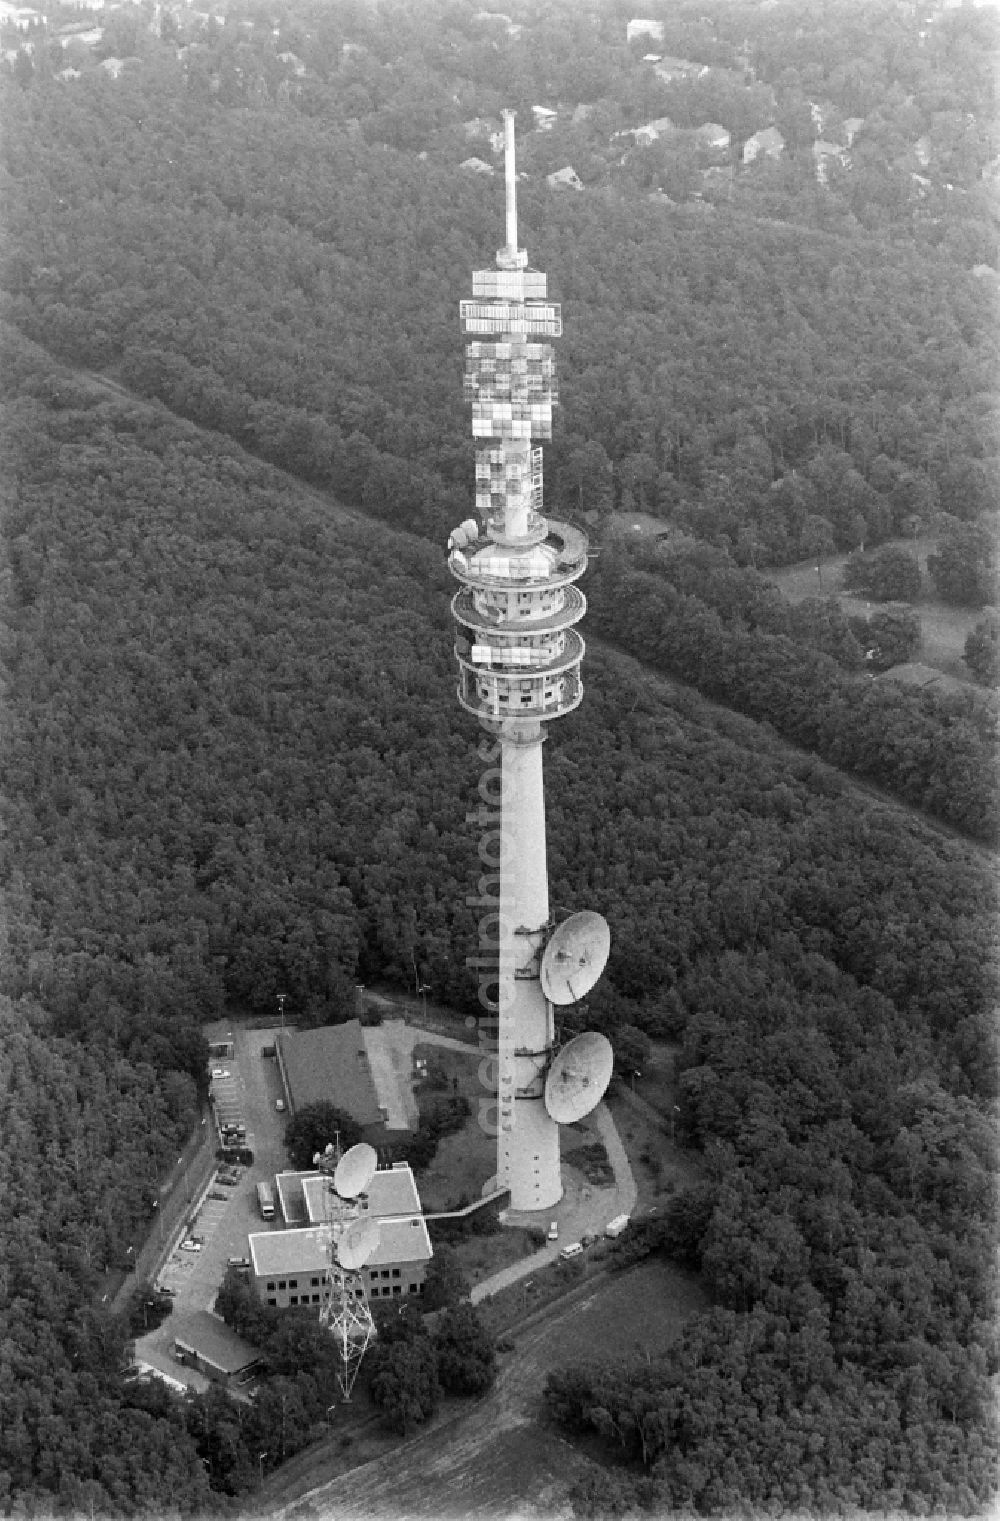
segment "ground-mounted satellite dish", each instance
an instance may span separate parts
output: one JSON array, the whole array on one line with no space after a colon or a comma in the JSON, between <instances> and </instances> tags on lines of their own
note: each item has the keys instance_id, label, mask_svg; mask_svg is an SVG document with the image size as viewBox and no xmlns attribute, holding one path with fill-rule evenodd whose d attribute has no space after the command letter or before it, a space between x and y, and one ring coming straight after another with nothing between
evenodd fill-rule
<instances>
[{"instance_id":1,"label":"ground-mounted satellite dish","mask_svg":"<svg viewBox=\"0 0 1000 1521\"><path fill-rule=\"evenodd\" d=\"M348 1226L336 1243L336 1257L341 1267L349 1271L358 1269L368 1261L378 1246L380 1237L378 1223L372 1219L359 1219Z\"/></svg>"},{"instance_id":2,"label":"ground-mounted satellite dish","mask_svg":"<svg viewBox=\"0 0 1000 1521\"><path fill-rule=\"evenodd\" d=\"M343 1156L337 1165L334 1175L334 1189L341 1198L354 1198L367 1191L377 1168L377 1154L373 1147L364 1142L350 1148Z\"/></svg>"},{"instance_id":3,"label":"ground-mounted satellite dish","mask_svg":"<svg viewBox=\"0 0 1000 1521\"><path fill-rule=\"evenodd\" d=\"M584 1117L600 1102L610 1082L613 1070L613 1052L610 1042L603 1034L588 1032L575 1037L561 1050L552 1063L545 1083L544 1100L546 1109L551 1119L560 1124L572 1123Z\"/></svg>"},{"instance_id":4,"label":"ground-mounted satellite dish","mask_svg":"<svg viewBox=\"0 0 1000 1521\"><path fill-rule=\"evenodd\" d=\"M573 914L556 929L547 943L542 959L540 973L543 993L555 1005L565 1005L578 1001L596 984L606 964L610 949L610 929L602 915L592 910Z\"/></svg>"}]
</instances>

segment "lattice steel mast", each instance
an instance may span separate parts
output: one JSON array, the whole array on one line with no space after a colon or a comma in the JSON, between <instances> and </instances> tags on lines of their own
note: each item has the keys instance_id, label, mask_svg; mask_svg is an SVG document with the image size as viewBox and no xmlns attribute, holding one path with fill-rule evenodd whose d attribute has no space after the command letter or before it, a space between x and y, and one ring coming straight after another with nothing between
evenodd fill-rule
<instances>
[{"instance_id":1,"label":"lattice steel mast","mask_svg":"<svg viewBox=\"0 0 1000 1521\"><path fill-rule=\"evenodd\" d=\"M363 1276L360 1272L341 1263L342 1243L351 1226L362 1218L361 1204L357 1198L342 1198L337 1192L334 1181L335 1173L341 1159L339 1146L328 1146L325 1152L314 1157L314 1162L324 1174L324 1227L328 1234L326 1281L327 1292L320 1307L320 1323L331 1335L336 1343L341 1365L337 1377L345 1402L349 1400L363 1357L376 1331L365 1292Z\"/></svg>"}]
</instances>

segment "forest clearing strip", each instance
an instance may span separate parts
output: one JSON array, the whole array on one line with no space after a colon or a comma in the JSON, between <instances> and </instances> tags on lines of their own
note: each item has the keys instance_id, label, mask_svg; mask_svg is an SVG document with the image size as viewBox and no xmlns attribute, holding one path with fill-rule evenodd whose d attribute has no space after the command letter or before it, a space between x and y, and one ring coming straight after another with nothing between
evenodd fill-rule
<instances>
[{"instance_id":1,"label":"forest clearing strip","mask_svg":"<svg viewBox=\"0 0 1000 1521\"><path fill-rule=\"evenodd\" d=\"M813 764L880 805L896 810L950 842L963 845L980 860L996 867L999 852L871 782L822 759L817 753L784 737L767 724L702 693L698 688L659 671L612 641L590 634L587 644L629 663L659 695L693 694L712 711L744 723L759 735L766 733L770 745L780 754ZM224 432L190 420L164 404L132 391L114 376L83 367L72 366L48 351L51 362L67 373L85 379L131 405L164 413L203 437L222 442L240 454L265 466L320 505L328 518L351 524L365 523L386 528L385 520L365 512L361 507L349 507L329 493L253 451ZM406 529L389 524L393 533L425 545L429 540ZM697 727L698 719L686 717L686 721Z\"/></svg>"},{"instance_id":2,"label":"forest clearing strip","mask_svg":"<svg viewBox=\"0 0 1000 1521\"><path fill-rule=\"evenodd\" d=\"M573 1285L557 1298L525 1316L515 1331L506 1333L515 1341L515 1351L505 1354L494 1387L486 1394L441 1415L412 1437L402 1439L388 1451L361 1459L355 1463L339 1461L329 1451L329 1442L325 1441L297 1456L287 1467L276 1470L268 1479L259 1496L256 1514L274 1515L278 1509L305 1503L319 1490L349 1474L358 1475L365 1469L396 1462L431 1444L463 1423L476 1423L488 1407L499 1402L510 1383L516 1386L518 1369L537 1349L534 1340L526 1348L520 1338L544 1324L547 1332L552 1332L587 1297L604 1289L611 1280L625 1276L599 1267L593 1275ZM391 1485L391 1476L387 1473L385 1483ZM642 1264L625 1271L634 1273ZM372 1419L381 1422L381 1415Z\"/></svg>"}]
</instances>

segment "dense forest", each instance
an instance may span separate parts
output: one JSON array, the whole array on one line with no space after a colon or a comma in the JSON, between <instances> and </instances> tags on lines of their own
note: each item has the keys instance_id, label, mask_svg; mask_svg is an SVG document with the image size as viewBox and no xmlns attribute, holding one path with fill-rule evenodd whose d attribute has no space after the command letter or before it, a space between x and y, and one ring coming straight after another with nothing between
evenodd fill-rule
<instances>
[{"instance_id":1,"label":"dense forest","mask_svg":"<svg viewBox=\"0 0 1000 1521\"><path fill-rule=\"evenodd\" d=\"M473 451L457 396L462 366L455 311L473 268L489 261L502 224L502 182L457 171L475 141L463 131L506 104L518 106L526 177L518 195L522 237L564 308L559 429L546 455L550 506L593 511L636 504L762 564L813 554L817 519L840 549L947 518L970 521L997 511L994 280L977 276L948 240L971 202L986 216L990 142L977 125L963 161L938 143L947 117L989 119L989 72L977 58L987 21L971 9L941 17L922 42L920 21L887 4L876 27L870 4L823 7L827 22L805 68L794 5L769 22L757 6L720 7L711 47L691 5L670 12L682 46L708 71L753 39L776 100L809 86L818 100L927 147L937 203L883 229L844 212L845 190L816 184L811 159L782 216L754 204L751 165L739 195L707 211L699 200L662 205L612 178L578 194L549 189L536 162L583 103L594 110L574 128L609 144L617 131L677 110L666 85L624 44L625 18L612 7L570 17L556 10L517 39L493 37L462 3L431 12L381 8L377 28L362 6L291 6L265 34L252 6L178 37L112 18L98 52L125 53L135 62L113 79L91 58L78 79L59 80L39 55L26 76L9 69L3 157L8 250L2 280L7 315L27 334L70 362L114 370L133 388L405 526L446 534L466 495ZM529 131L533 100L564 101L552 132ZM726 68L724 85L735 103L763 89ZM856 150L855 181L875 173L873 156ZM739 143L736 114L706 99ZM279 82L291 56L304 76ZM876 174L874 201L889 204Z\"/></svg>"},{"instance_id":2,"label":"dense forest","mask_svg":"<svg viewBox=\"0 0 1000 1521\"><path fill-rule=\"evenodd\" d=\"M455 169L471 148L461 123L512 102L521 112L524 238L564 309L557 437L545 452L549 506L594 522L636 505L684 535L641 555L603 550L591 570L587 697L546 753L551 900L601 910L613 926L609 971L578 1023L679 1041L682 1134L705 1157L706 1183L673 1206L669 1248L702 1272L717 1301L662 1365L574 1371L550 1395L557 1420L613 1439L623 1460L600 1503L699 1508L982 1510L996 1487L988 1387L1000 1368L993 1321L994 873L979 840L994 840L994 706L886 690L865 675L859 635L832 601L789 610L766 581L767 564L928 528L947 546L968 541L987 603L996 450L989 281L970 270L981 242L984 140L946 120L985 106L979 13L938 16L925 44L899 7L825 6L823 24L796 36L797 6L671 6L662 46L710 65L698 94L651 82L615 8L520 16L523 36L494 35L462 0L376 26L365 6L302 1L202 21L137 7L107 15L97 52L38 36L4 68L2 316L4 924L0 1135L4 1174L0 1293L0 1503L129 1515L171 1499L185 1514L209 1510L246 1480L220 1453L226 1422L125 1385L127 1326L100 1308L101 1279L150 1220L159 1169L190 1127L207 1064L200 1024L225 1010L263 1010L281 987L302 1021L345 1018L354 981L423 982L459 1011L479 1008L464 959L476 944L475 732L456 708L444 536L468 511L472 472L455 305L501 236L500 186ZM647 167L609 154L610 134L662 113L693 126L702 109L745 138L772 109L793 141L800 95L875 121L860 189L844 169L820 195L809 161L734 175L732 198L713 207L648 200ZM903 175L886 147L902 125L931 139L930 191L915 210L871 188ZM578 103L583 194L549 190L542 178ZM561 108L553 135L524 131L540 98ZM909 811L853 787L850 770L907 800ZM730 77L748 39L756 78Z\"/></svg>"},{"instance_id":3,"label":"dense forest","mask_svg":"<svg viewBox=\"0 0 1000 1521\"><path fill-rule=\"evenodd\" d=\"M16 468L6 504L12 587L6 628L9 941L5 961L13 1027L38 1054L8 1076L5 1123L19 1141L21 1187L31 1192L45 1158L54 1179L26 1222L42 1239L10 1252L5 1313L22 1340L3 1427L14 1493L55 1493L76 1506L84 1493L71 1439L51 1441L61 1407L49 1382L32 1380L35 1321L67 1301L81 1306L144 1203L125 1123L104 1129L91 1114L86 1071L106 1048L102 1093L116 1115L152 1082L174 1136L188 1113L201 1060L195 1022L226 1005L265 1004L280 985L310 1017L343 1018L353 977L407 979L413 957L439 997L474 1008L474 987L455 949L475 945L475 918L464 902L478 866L463 814L476 785L475 736L454 719L445 568L430 544L337 515L285 477L150 406L109 398L105 388L58 370L36 349L9 337L5 378L19 394L3 444ZM846 1239L842 1225L795 1222L816 1204L810 1178L834 1176L875 1264L865 1318L902 1311L891 1229L926 1241L948 1267L932 1301L937 1341L990 1370L984 1120L992 1096L990 872L974 852L848 790L836 772L810 759L789 763L766 734L679 691L668 699L619 657L594 651L588 661L588 697L547 759L553 900L599 907L614 925L614 952L605 990L580 1017L614 1032L624 1023L684 1040L684 1121L692 1145L733 1147L712 1204L717 1236L728 1240L737 1190L750 1258L743 1278L734 1236L724 1254L738 1312L751 1310L758 1218L787 1217L796 1265L826 1281ZM73 1412L97 1453L84 1471L100 1486L99 1404L114 1398L89 1367ZM103 1156L97 1214L79 1205L75 1171ZM152 1428L140 1460L158 1474L177 1448ZM982 1409L980 1389L958 1428L972 1440ZM64 1380L84 1378L68 1347L59 1351ZM966 1210L954 1241L942 1205ZM190 1485L174 1490L196 1509L205 1496ZM72 1073L79 1118L60 1096ZM907 1357L938 1355L911 1337ZM99 1502L128 1507L118 1486ZM969 1457L973 1493L987 1481ZM39 1303L39 1262L52 1281Z\"/></svg>"}]
</instances>

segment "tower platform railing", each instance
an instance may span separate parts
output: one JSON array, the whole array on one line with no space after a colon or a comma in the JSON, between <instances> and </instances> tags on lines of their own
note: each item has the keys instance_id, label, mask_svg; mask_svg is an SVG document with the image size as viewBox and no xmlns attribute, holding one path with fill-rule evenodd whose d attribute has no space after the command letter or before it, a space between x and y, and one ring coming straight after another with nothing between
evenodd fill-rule
<instances>
[{"instance_id":1,"label":"tower platform railing","mask_svg":"<svg viewBox=\"0 0 1000 1521\"><path fill-rule=\"evenodd\" d=\"M481 609L476 606L472 587L465 587L454 595L451 605L455 620L473 631L538 633L542 634L570 627L584 617L587 607L586 597L575 585L568 584L563 587L563 603L559 609L543 617L527 619L506 617L499 609Z\"/></svg>"}]
</instances>

